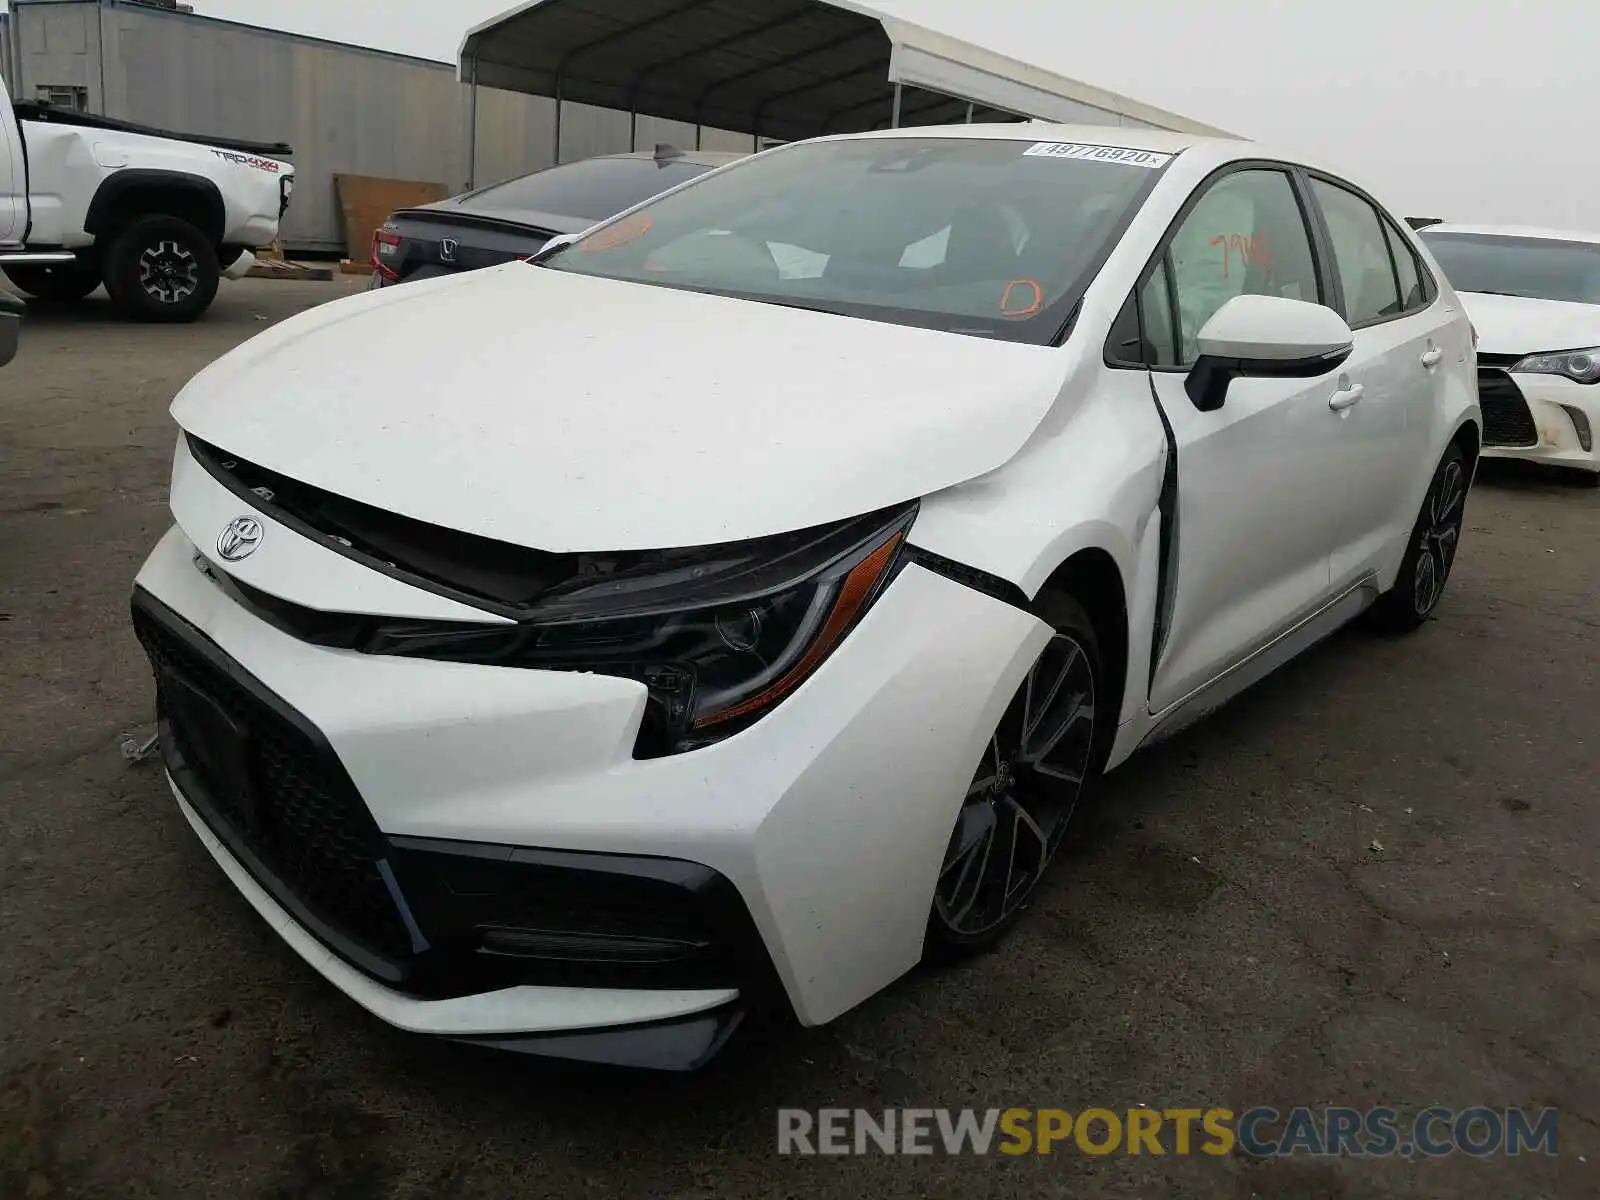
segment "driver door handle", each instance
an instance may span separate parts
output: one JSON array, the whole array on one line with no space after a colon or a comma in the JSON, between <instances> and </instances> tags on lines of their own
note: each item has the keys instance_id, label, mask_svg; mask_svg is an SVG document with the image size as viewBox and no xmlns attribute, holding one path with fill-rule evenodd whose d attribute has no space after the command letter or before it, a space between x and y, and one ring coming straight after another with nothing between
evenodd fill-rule
<instances>
[{"instance_id":1,"label":"driver door handle","mask_svg":"<svg viewBox=\"0 0 1600 1200\"><path fill-rule=\"evenodd\" d=\"M1342 412L1349 409L1359 402L1364 396L1364 385L1356 384L1348 388L1338 391L1331 396L1328 402L1330 410L1337 412Z\"/></svg>"},{"instance_id":2,"label":"driver door handle","mask_svg":"<svg viewBox=\"0 0 1600 1200\"><path fill-rule=\"evenodd\" d=\"M1422 355L1421 362L1424 367L1430 370L1439 365L1443 358L1443 350L1436 348L1429 350Z\"/></svg>"}]
</instances>

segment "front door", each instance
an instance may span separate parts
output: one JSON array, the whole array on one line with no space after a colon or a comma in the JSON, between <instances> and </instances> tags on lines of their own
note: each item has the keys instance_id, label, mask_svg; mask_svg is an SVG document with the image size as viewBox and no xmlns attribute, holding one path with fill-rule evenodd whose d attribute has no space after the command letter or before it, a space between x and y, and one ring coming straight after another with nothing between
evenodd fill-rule
<instances>
[{"instance_id":1,"label":"front door","mask_svg":"<svg viewBox=\"0 0 1600 1200\"><path fill-rule=\"evenodd\" d=\"M1214 413L1197 410L1184 388L1202 324L1228 299L1247 292L1322 303L1324 295L1300 192L1287 169L1250 165L1208 182L1173 235L1167 253L1143 291L1147 338L1156 344L1152 384L1176 440L1177 510L1172 591L1151 689L1151 712L1160 712L1211 682L1327 603L1330 597L1330 564L1347 489L1337 454L1338 416L1327 403L1338 387L1334 373L1320 379L1238 379L1230 387L1225 404ZM1149 314L1166 311L1166 331Z\"/></svg>"},{"instance_id":2,"label":"front door","mask_svg":"<svg viewBox=\"0 0 1600 1200\"><path fill-rule=\"evenodd\" d=\"M0 245L21 242L26 235L28 212L27 182L20 127L15 119L4 78L0 76Z\"/></svg>"}]
</instances>

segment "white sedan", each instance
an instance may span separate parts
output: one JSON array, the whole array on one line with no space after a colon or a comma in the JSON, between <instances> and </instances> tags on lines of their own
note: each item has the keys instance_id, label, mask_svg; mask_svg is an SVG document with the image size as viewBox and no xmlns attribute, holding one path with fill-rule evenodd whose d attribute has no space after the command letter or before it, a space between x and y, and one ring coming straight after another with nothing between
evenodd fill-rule
<instances>
[{"instance_id":1,"label":"white sedan","mask_svg":"<svg viewBox=\"0 0 1600 1200\"><path fill-rule=\"evenodd\" d=\"M861 1003L930 956L962 956L996 942L1035 896L1085 786L1359 615L1400 632L1433 614L1454 560L1481 440L1470 325L1447 281L1405 225L1351 182L1253 144L1121 129L976 125L824 139L783 146L704 175L527 262L365 294L308 312L259 335L197 376L175 400L174 524L138 574L132 616L155 668L165 765L181 811L240 892L317 971L380 1018L412 1031L572 1058L690 1069L754 1013L820 1026Z\"/></svg>"},{"instance_id":2,"label":"white sedan","mask_svg":"<svg viewBox=\"0 0 1600 1200\"><path fill-rule=\"evenodd\" d=\"M1483 414L1485 455L1541 462L1569 469L1590 485L1600 485L1600 447L1596 447L1596 431L1600 426L1600 235L1518 227L1476 226L1436 223L1420 234L1460 293L1479 335L1480 401Z\"/></svg>"}]
</instances>

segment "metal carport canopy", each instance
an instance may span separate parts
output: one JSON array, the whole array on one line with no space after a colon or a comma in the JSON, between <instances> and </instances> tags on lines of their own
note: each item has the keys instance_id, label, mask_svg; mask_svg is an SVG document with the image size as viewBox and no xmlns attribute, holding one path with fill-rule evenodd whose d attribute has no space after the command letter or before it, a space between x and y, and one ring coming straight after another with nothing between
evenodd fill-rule
<instances>
[{"instance_id":1,"label":"metal carport canopy","mask_svg":"<svg viewBox=\"0 0 1600 1200\"><path fill-rule=\"evenodd\" d=\"M470 30L460 46L459 75L463 82L643 114L780 141L891 126L1031 118L1063 122L1149 127L1200 134L1223 134L1219 130L931 31L848 0L532 0Z\"/></svg>"}]
</instances>

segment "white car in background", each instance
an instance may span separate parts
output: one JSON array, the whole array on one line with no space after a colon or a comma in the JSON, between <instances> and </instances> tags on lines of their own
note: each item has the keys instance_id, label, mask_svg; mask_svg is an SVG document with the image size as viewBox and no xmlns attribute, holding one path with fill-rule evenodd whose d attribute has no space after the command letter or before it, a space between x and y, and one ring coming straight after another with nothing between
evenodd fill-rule
<instances>
[{"instance_id":1,"label":"white car in background","mask_svg":"<svg viewBox=\"0 0 1600 1200\"><path fill-rule=\"evenodd\" d=\"M1546 463L1576 470L1591 485L1600 484L1600 448L1595 443L1600 424L1600 235L1529 228L1435 223L1420 233L1459 293L1477 330L1485 455Z\"/></svg>"},{"instance_id":2,"label":"white car in background","mask_svg":"<svg viewBox=\"0 0 1600 1200\"><path fill-rule=\"evenodd\" d=\"M1035 896L1085 785L1368 610L1391 631L1415 630L1435 611L1455 555L1480 442L1470 327L1454 293L1404 225L1348 181L1249 143L1122 129L965 124L794 143L750 157L634 208L529 261L367 293L286 320L213 364L180 393L171 528L137 576L133 620L155 668L165 764L183 815L249 902L324 977L383 1019L411 1030L558 1056L686 1069L704 1062L752 1010L822 1025L932 956L960 956L994 944Z\"/></svg>"}]
</instances>

